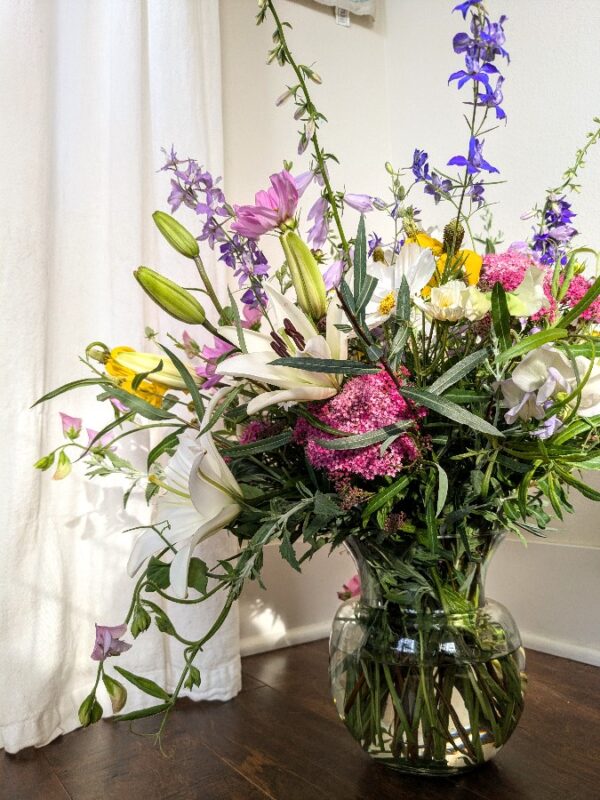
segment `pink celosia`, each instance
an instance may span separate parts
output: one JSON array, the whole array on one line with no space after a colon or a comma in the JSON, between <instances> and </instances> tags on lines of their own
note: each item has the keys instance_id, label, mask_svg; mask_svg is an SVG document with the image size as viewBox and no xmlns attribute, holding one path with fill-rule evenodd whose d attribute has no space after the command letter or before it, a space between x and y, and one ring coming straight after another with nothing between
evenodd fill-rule
<instances>
[{"instance_id":1,"label":"pink celosia","mask_svg":"<svg viewBox=\"0 0 600 800\"><path fill-rule=\"evenodd\" d=\"M568 306L571 308L579 302L592 285L592 282L587 279L582 275L576 275L572 279L564 299ZM589 322L600 323L600 298L598 298L581 314L581 318Z\"/></svg>"},{"instance_id":2,"label":"pink celosia","mask_svg":"<svg viewBox=\"0 0 600 800\"><path fill-rule=\"evenodd\" d=\"M255 205L235 206L236 220L231 226L234 231L250 239L256 239L268 232L273 230L283 223L293 218L298 202L299 194L295 179L288 171L284 170L270 177L271 187L265 191L259 191L255 196Z\"/></svg>"},{"instance_id":3,"label":"pink celosia","mask_svg":"<svg viewBox=\"0 0 600 800\"><path fill-rule=\"evenodd\" d=\"M365 433L404 420L412 420L416 423L426 413L424 409L411 409L386 372L362 375L348 381L340 393L329 400L309 406L311 413L320 421L331 427L349 434ZM326 471L335 480L347 475L355 475L367 480L382 476L393 476L419 457L419 449L410 435L402 434L382 453L380 443L358 449L346 450L329 450L318 444L317 440L330 439L334 436L315 428L302 418L296 424L294 433L296 441L305 447L307 456L312 465Z\"/></svg>"},{"instance_id":4,"label":"pink celosia","mask_svg":"<svg viewBox=\"0 0 600 800\"><path fill-rule=\"evenodd\" d=\"M483 259L479 288L485 291L490 291L496 283L500 283L506 292L513 292L520 286L528 269L533 266L541 267L530 255L515 248L502 253L494 253L486 255ZM531 317L533 322L543 317L549 317L552 321L556 312L556 302L551 292L552 272L547 270L544 285L544 293L549 302L549 306L539 311Z\"/></svg>"},{"instance_id":5,"label":"pink celosia","mask_svg":"<svg viewBox=\"0 0 600 800\"><path fill-rule=\"evenodd\" d=\"M207 345L203 346L200 355L205 361L202 365L195 367L195 371L198 376L206 378L203 388L210 389L221 380L221 376L215 373L220 358L233 350L233 346L215 337L213 347Z\"/></svg>"}]
</instances>

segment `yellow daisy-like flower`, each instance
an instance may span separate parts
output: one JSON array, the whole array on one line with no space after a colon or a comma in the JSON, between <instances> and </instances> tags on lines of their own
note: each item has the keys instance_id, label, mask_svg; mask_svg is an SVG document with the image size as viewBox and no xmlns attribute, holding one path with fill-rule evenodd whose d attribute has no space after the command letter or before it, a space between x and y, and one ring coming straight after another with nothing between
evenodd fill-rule
<instances>
[{"instance_id":1,"label":"yellow daisy-like flower","mask_svg":"<svg viewBox=\"0 0 600 800\"><path fill-rule=\"evenodd\" d=\"M162 399L167 389L167 387L150 380L143 380L135 390L133 387L133 381L137 373L121 364L117 360L122 353L134 353L135 349L125 346L121 346L111 350L109 358L105 364L106 373L117 379L119 387L123 390L144 400L151 405L157 408L162 407Z\"/></svg>"}]
</instances>

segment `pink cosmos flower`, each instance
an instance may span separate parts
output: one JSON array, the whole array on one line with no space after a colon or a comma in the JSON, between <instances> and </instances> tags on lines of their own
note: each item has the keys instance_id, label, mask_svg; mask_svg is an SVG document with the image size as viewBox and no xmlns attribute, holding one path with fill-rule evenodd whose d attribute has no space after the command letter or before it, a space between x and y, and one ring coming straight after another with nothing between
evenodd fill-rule
<instances>
[{"instance_id":1,"label":"pink cosmos flower","mask_svg":"<svg viewBox=\"0 0 600 800\"><path fill-rule=\"evenodd\" d=\"M257 239L264 234L275 229L283 223L293 218L298 204L299 194L295 179L288 171L284 170L279 173L270 176L271 188L265 191L259 191L255 196L255 205L235 206L236 220L231 226L232 230L250 239Z\"/></svg>"},{"instance_id":2,"label":"pink cosmos flower","mask_svg":"<svg viewBox=\"0 0 600 800\"><path fill-rule=\"evenodd\" d=\"M206 361L202 365L195 367L195 371L198 376L206 378L203 388L209 389L216 385L221 379L220 375L215 374L218 362L220 358L234 349L232 345L230 345L215 337L213 347L206 345L201 349L200 356Z\"/></svg>"},{"instance_id":3,"label":"pink cosmos flower","mask_svg":"<svg viewBox=\"0 0 600 800\"><path fill-rule=\"evenodd\" d=\"M74 417L62 412L59 412L61 417L63 434L67 439L76 439L80 434L82 426L82 419Z\"/></svg>"},{"instance_id":4,"label":"pink cosmos flower","mask_svg":"<svg viewBox=\"0 0 600 800\"><path fill-rule=\"evenodd\" d=\"M313 403L309 407L312 414L327 425L350 434L366 433L403 420L413 420L415 424L426 414L424 409L411 409L387 373L382 372L375 374L361 375L346 382L339 394L319 404ZM318 444L318 440L334 438L329 434L315 428L301 417L295 425L294 434L295 440L304 447L308 459L314 467L325 470L332 479L337 480L347 475L356 475L368 481L381 476L393 477L419 457L420 451L412 436L403 433L382 453L380 443L358 449L330 450Z\"/></svg>"},{"instance_id":5,"label":"pink cosmos flower","mask_svg":"<svg viewBox=\"0 0 600 800\"><path fill-rule=\"evenodd\" d=\"M340 600L347 600L353 597L355 597L361 594L361 583L359 575L357 574L343 585L342 590L337 593Z\"/></svg>"},{"instance_id":6,"label":"pink cosmos flower","mask_svg":"<svg viewBox=\"0 0 600 800\"><path fill-rule=\"evenodd\" d=\"M118 656L131 648L131 644L121 641L121 637L127 632L127 625L123 624L118 626L104 626L95 624L96 636L94 647L90 658L96 661L102 661L111 656Z\"/></svg>"}]
</instances>

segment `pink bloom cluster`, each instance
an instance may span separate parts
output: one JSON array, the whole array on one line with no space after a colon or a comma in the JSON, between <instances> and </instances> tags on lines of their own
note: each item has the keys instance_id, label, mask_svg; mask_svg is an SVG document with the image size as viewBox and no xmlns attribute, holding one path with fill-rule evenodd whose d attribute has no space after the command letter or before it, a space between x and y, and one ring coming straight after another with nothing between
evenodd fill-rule
<instances>
[{"instance_id":1,"label":"pink bloom cluster","mask_svg":"<svg viewBox=\"0 0 600 800\"><path fill-rule=\"evenodd\" d=\"M365 433L402 420L418 420L426 414L425 409L411 410L386 372L362 375L348 381L339 394L329 400L309 406L311 413L323 423L338 430L351 434ZM295 440L305 448L308 459L313 466L324 470L334 479L339 479L346 475L353 475L369 480L382 476L393 476L419 457L420 452L412 437L403 433L384 453L380 453L381 443L354 450L329 450L318 444L317 440L329 439L333 436L315 428L303 419L298 419L294 432Z\"/></svg>"},{"instance_id":2,"label":"pink bloom cluster","mask_svg":"<svg viewBox=\"0 0 600 800\"><path fill-rule=\"evenodd\" d=\"M574 306L582 299L593 283L587 279L582 275L576 275L572 279L564 299L570 308ZM587 321L595 323L600 323L600 298L598 298L581 314L581 318Z\"/></svg>"},{"instance_id":3,"label":"pink bloom cluster","mask_svg":"<svg viewBox=\"0 0 600 800\"><path fill-rule=\"evenodd\" d=\"M252 420L244 429L239 437L239 443L243 445L253 443L277 434L282 431L282 425L278 423L273 423L261 420Z\"/></svg>"},{"instance_id":4,"label":"pink bloom cluster","mask_svg":"<svg viewBox=\"0 0 600 800\"><path fill-rule=\"evenodd\" d=\"M515 291L521 284L528 269L533 266L542 267L531 256L515 249L510 249L505 252L488 254L484 257L479 285L482 290L491 290L496 283L500 283L507 292ZM552 277L551 272L547 270L544 285L544 292L550 305L531 317L533 321L546 316L553 320L556 310L556 302L551 292L551 283Z\"/></svg>"}]
</instances>

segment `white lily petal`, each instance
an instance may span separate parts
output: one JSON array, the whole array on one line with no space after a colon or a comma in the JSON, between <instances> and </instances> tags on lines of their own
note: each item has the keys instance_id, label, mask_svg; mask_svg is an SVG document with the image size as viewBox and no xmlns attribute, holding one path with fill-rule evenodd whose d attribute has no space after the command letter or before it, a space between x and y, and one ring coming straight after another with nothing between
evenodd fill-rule
<instances>
[{"instance_id":1,"label":"white lily petal","mask_svg":"<svg viewBox=\"0 0 600 800\"><path fill-rule=\"evenodd\" d=\"M304 386L300 386L292 389L266 392L252 399L248 404L248 414L253 415L274 404L292 401L296 402L303 401L315 401L327 399L337 394L337 389L332 387Z\"/></svg>"},{"instance_id":2,"label":"white lily petal","mask_svg":"<svg viewBox=\"0 0 600 800\"><path fill-rule=\"evenodd\" d=\"M326 339L333 359L346 360L348 356L348 335L334 326L349 323L343 310L336 297L333 297L330 301L328 308L326 320Z\"/></svg>"},{"instance_id":3,"label":"white lily petal","mask_svg":"<svg viewBox=\"0 0 600 800\"><path fill-rule=\"evenodd\" d=\"M130 577L134 576L145 561L153 555L166 547L164 540L153 530L148 530L139 535L135 542L128 560L127 567L127 571Z\"/></svg>"},{"instance_id":4,"label":"white lily petal","mask_svg":"<svg viewBox=\"0 0 600 800\"><path fill-rule=\"evenodd\" d=\"M274 365L270 363L279 357L271 350L270 352L241 354L228 358L218 366L217 373L236 377L242 377L263 383L271 384L285 389L297 386L316 384L322 386L331 385L331 377L324 373L318 373Z\"/></svg>"},{"instance_id":5,"label":"white lily petal","mask_svg":"<svg viewBox=\"0 0 600 800\"><path fill-rule=\"evenodd\" d=\"M315 335L317 332L315 327L311 320L306 316L300 308L278 291L274 287L270 282L263 285L271 303L270 313L274 312L276 329L284 326L284 320L288 318L294 327L306 341Z\"/></svg>"},{"instance_id":6,"label":"white lily petal","mask_svg":"<svg viewBox=\"0 0 600 800\"><path fill-rule=\"evenodd\" d=\"M252 330L244 330L244 343L246 348L249 353L259 352L269 350L272 340L270 335ZM228 339L241 347L236 328L229 326L219 327L219 332Z\"/></svg>"}]
</instances>

